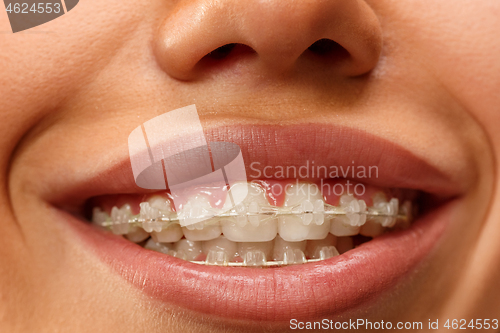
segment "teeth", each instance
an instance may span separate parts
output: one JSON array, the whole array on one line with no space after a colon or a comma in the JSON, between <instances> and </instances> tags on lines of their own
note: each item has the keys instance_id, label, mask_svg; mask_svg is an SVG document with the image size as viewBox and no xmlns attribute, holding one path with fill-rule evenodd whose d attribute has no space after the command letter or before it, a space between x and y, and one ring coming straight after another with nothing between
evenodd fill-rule
<instances>
[{"instance_id":1,"label":"teeth","mask_svg":"<svg viewBox=\"0 0 500 333\"><path fill-rule=\"evenodd\" d=\"M156 196L140 204L140 214L132 217L130 205L126 204L120 208L114 206L109 215L98 207L93 208L92 223L99 226L110 228L115 234L123 235L132 242L141 243L147 249L158 251L185 260L216 265L241 266L275 266L308 262L307 258L314 261L327 259L353 249L353 236L359 234L369 237L376 237L388 230L398 229L409 225L413 210L411 202L407 201L400 207L398 199L392 198L388 201L386 195L380 191L373 196L373 206L367 207L366 202L349 195L340 196L338 207L325 204L319 189L315 184L297 183L286 187L284 207L276 207L269 204L262 187L254 183L239 183L232 186L222 209L211 207L208 197L203 194L192 196L177 213L173 211L173 203L167 198ZM243 201L233 207L232 195L236 194L238 198L244 198L239 191L247 195Z\"/></svg>"},{"instance_id":2,"label":"teeth","mask_svg":"<svg viewBox=\"0 0 500 333\"><path fill-rule=\"evenodd\" d=\"M172 205L169 199L164 198L160 196L152 196L148 201L151 207L159 210L160 214L163 215L167 216L173 212Z\"/></svg>"},{"instance_id":3,"label":"teeth","mask_svg":"<svg viewBox=\"0 0 500 333\"><path fill-rule=\"evenodd\" d=\"M211 206L208 198L204 195L200 194L189 198L187 202L183 205L181 210L178 213L180 225L184 227L193 225L203 221L205 221L218 214L222 212L220 209L216 209Z\"/></svg>"},{"instance_id":4,"label":"teeth","mask_svg":"<svg viewBox=\"0 0 500 333\"><path fill-rule=\"evenodd\" d=\"M299 217L301 218L304 225L310 225L313 220L313 215L310 213L314 210L314 206L313 204L310 200L306 200L301 203L301 211L303 212L301 216Z\"/></svg>"},{"instance_id":5,"label":"teeth","mask_svg":"<svg viewBox=\"0 0 500 333\"><path fill-rule=\"evenodd\" d=\"M305 254L306 252L307 257L314 259L321 259L321 250L324 248L334 247L336 245L337 239L334 235L330 234L328 234L328 235L325 239L319 240L311 240L307 241L306 249Z\"/></svg>"},{"instance_id":6,"label":"teeth","mask_svg":"<svg viewBox=\"0 0 500 333\"><path fill-rule=\"evenodd\" d=\"M341 207L350 207L352 202L354 202L355 203L351 206L353 207L356 207L356 202L357 200L351 195L342 195L339 202ZM357 207L359 211L359 204Z\"/></svg>"},{"instance_id":7,"label":"teeth","mask_svg":"<svg viewBox=\"0 0 500 333\"><path fill-rule=\"evenodd\" d=\"M336 236L351 236L356 235L360 232L360 227L358 226L354 226L350 225L350 221L348 217L346 216L337 216L331 220L331 224L330 233Z\"/></svg>"},{"instance_id":8,"label":"teeth","mask_svg":"<svg viewBox=\"0 0 500 333\"><path fill-rule=\"evenodd\" d=\"M181 227L177 224L172 224L165 228L165 226L161 232L154 231L151 233L151 237L154 241L158 242L167 243L171 243L179 241L183 236L183 232Z\"/></svg>"},{"instance_id":9,"label":"teeth","mask_svg":"<svg viewBox=\"0 0 500 333\"><path fill-rule=\"evenodd\" d=\"M348 219L348 224L354 227L358 227L362 225L366 222L366 210L367 206L364 200L358 200L351 196L347 195L343 195L340 199L340 205L344 210Z\"/></svg>"},{"instance_id":10,"label":"teeth","mask_svg":"<svg viewBox=\"0 0 500 333\"><path fill-rule=\"evenodd\" d=\"M346 216L348 220L349 225L353 226L354 227L358 227L364 225L366 221L366 215L364 214L360 214L346 213Z\"/></svg>"},{"instance_id":11,"label":"teeth","mask_svg":"<svg viewBox=\"0 0 500 333\"><path fill-rule=\"evenodd\" d=\"M173 246L172 244L164 243L160 243L156 242L152 239L149 239L146 243L144 247L145 248L149 250L151 250L159 252L166 254L169 254L169 250L170 252L173 248Z\"/></svg>"},{"instance_id":12,"label":"teeth","mask_svg":"<svg viewBox=\"0 0 500 333\"><path fill-rule=\"evenodd\" d=\"M189 260L187 256L182 250L176 251L172 250L171 252L170 250L168 254L180 259L185 260Z\"/></svg>"},{"instance_id":13,"label":"teeth","mask_svg":"<svg viewBox=\"0 0 500 333\"><path fill-rule=\"evenodd\" d=\"M372 209L382 216L378 217L374 217L370 218L370 221L379 223L383 227L393 227L396 223L396 216L398 215L399 203L399 199L393 198L387 203L386 196L382 193L378 193L374 195L373 200L374 205ZM365 228L364 233L371 235L376 235L372 237L374 237L380 234L381 232L379 227L373 225L373 226Z\"/></svg>"},{"instance_id":14,"label":"teeth","mask_svg":"<svg viewBox=\"0 0 500 333\"><path fill-rule=\"evenodd\" d=\"M389 212L390 210L389 215L394 216L398 215L399 201L397 198L392 198L389 202L389 208L390 206Z\"/></svg>"},{"instance_id":15,"label":"teeth","mask_svg":"<svg viewBox=\"0 0 500 333\"><path fill-rule=\"evenodd\" d=\"M220 238L204 242L203 243L203 252L207 254L206 261L207 264L218 265L227 265L227 263L233 259L237 251L237 244L228 240L223 236L218 237Z\"/></svg>"},{"instance_id":16,"label":"teeth","mask_svg":"<svg viewBox=\"0 0 500 333\"><path fill-rule=\"evenodd\" d=\"M142 223L142 226L145 231L150 233L154 231L160 232L162 228L162 223L159 221L155 221L161 217L160 209L151 206L149 202L141 202L140 205L140 219L147 220Z\"/></svg>"},{"instance_id":17,"label":"teeth","mask_svg":"<svg viewBox=\"0 0 500 333\"><path fill-rule=\"evenodd\" d=\"M264 252L257 250L247 251L243 256L243 257L244 266L264 266L267 262L266 256Z\"/></svg>"},{"instance_id":18,"label":"teeth","mask_svg":"<svg viewBox=\"0 0 500 333\"><path fill-rule=\"evenodd\" d=\"M396 217L398 214L399 204L399 200L396 198L392 198L388 203L386 200L385 195L381 194L382 193L377 193L373 199L374 204L373 208L380 214L387 217L381 221L382 226L387 227L393 227L396 222Z\"/></svg>"},{"instance_id":19,"label":"teeth","mask_svg":"<svg viewBox=\"0 0 500 333\"><path fill-rule=\"evenodd\" d=\"M216 264L222 264L218 262L223 260L223 264L225 264L233 259L237 251L237 244L229 240L223 236L218 237L218 238L204 242L202 246L203 252L207 254L207 263L214 264L213 260L217 260Z\"/></svg>"},{"instance_id":20,"label":"teeth","mask_svg":"<svg viewBox=\"0 0 500 333\"><path fill-rule=\"evenodd\" d=\"M286 249L283 254L283 264L285 265L298 264L304 263L306 262L306 258L304 252L298 249L294 249L294 250L290 249Z\"/></svg>"},{"instance_id":21,"label":"teeth","mask_svg":"<svg viewBox=\"0 0 500 333\"><path fill-rule=\"evenodd\" d=\"M140 218L143 219L156 219L160 217L161 215L159 209L152 207L151 206L149 202L143 202L141 203L140 204Z\"/></svg>"},{"instance_id":22,"label":"teeth","mask_svg":"<svg viewBox=\"0 0 500 333\"><path fill-rule=\"evenodd\" d=\"M339 253L342 254L354 248L353 241L352 237L338 237L337 239L337 243L336 247Z\"/></svg>"},{"instance_id":23,"label":"teeth","mask_svg":"<svg viewBox=\"0 0 500 333\"><path fill-rule=\"evenodd\" d=\"M401 213L408 218L405 220L400 221L398 225L399 228L405 230L403 229L407 229L410 225L410 222L413 218L414 211L413 210L413 206L411 201L405 201L402 206L401 209Z\"/></svg>"},{"instance_id":24,"label":"teeth","mask_svg":"<svg viewBox=\"0 0 500 333\"><path fill-rule=\"evenodd\" d=\"M360 212L365 212L366 214L367 210L367 205L365 201L363 200L357 200L360 208Z\"/></svg>"},{"instance_id":25,"label":"teeth","mask_svg":"<svg viewBox=\"0 0 500 333\"><path fill-rule=\"evenodd\" d=\"M413 216L413 209L412 202L407 200L407 201L404 202L401 209L402 210L402 214L408 217L408 220L411 220Z\"/></svg>"},{"instance_id":26,"label":"teeth","mask_svg":"<svg viewBox=\"0 0 500 333\"><path fill-rule=\"evenodd\" d=\"M385 217L380 220L380 224L384 227L393 227L396 223L396 218L392 217Z\"/></svg>"},{"instance_id":27,"label":"teeth","mask_svg":"<svg viewBox=\"0 0 500 333\"><path fill-rule=\"evenodd\" d=\"M247 209L243 203L239 203L241 204L236 205L234 209L236 211L237 215L235 220L237 225L238 226L242 227L246 225L248 222L248 217L246 216L247 210Z\"/></svg>"},{"instance_id":28,"label":"teeth","mask_svg":"<svg viewBox=\"0 0 500 333\"><path fill-rule=\"evenodd\" d=\"M186 239L182 239L180 240L174 244L174 250L178 253L184 254L186 259L185 260L193 261L194 260L201 254L202 254L202 246L201 242L189 241L191 240Z\"/></svg>"},{"instance_id":29,"label":"teeth","mask_svg":"<svg viewBox=\"0 0 500 333\"><path fill-rule=\"evenodd\" d=\"M151 238L157 242L166 242L164 243L176 242L182 238L183 234L179 225L173 224L166 226L161 222L157 221L155 222L144 222L142 226L151 232ZM173 213L171 201L160 196L153 196L148 200L147 205L140 204L141 209L140 214L141 218L149 218L153 219L158 218L169 218Z\"/></svg>"},{"instance_id":30,"label":"teeth","mask_svg":"<svg viewBox=\"0 0 500 333\"><path fill-rule=\"evenodd\" d=\"M222 232L219 222L210 218L217 213L214 208L211 207L209 200L205 195L198 195L191 197L183 207L179 213L179 218L185 221L181 220L182 230L184 235L188 240L195 241L205 241L214 239L220 236Z\"/></svg>"},{"instance_id":31,"label":"teeth","mask_svg":"<svg viewBox=\"0 0 500 333\"><path fill-rule=\"evenodd\" d=\"M287 241L300 241L308 239L321 239L326 237L330 228L330 221L325 221L321 224L312 223L314 216L313 212L315 205L313 202L317 205L317 201L322 199L321 192L315 184L299 183L290 185L287 189L284 206L292 208L292 210L298 210L303 213L298 216L289 215L279 217L278 232L283 239ZM317 222L322 222L319 218Z\"/></svg>"},{"instance_id":32,"label":"teeth","mask_svg":"<svg viewBox=\"0 0 500 333\"><path fill-rule=\"evenodd\" d=\"M220 227L219 222L213 222L213 221L208 224L203 222L199 222L195 225L191 225L190 227L194 226L196 228L192 229L188 227L183 227L182 230L183 233L186 238L193 241L206 241L214 239L220 236L222 232L221 225Z\"/></svg>"},{"instance_id":33,"label":"teeth","mask_svg":"<svg viewBox=\"0 0 500 333\"><path fill-rule=\"evenodd\" d=\"M381 235L384 231L384 227L374 219L370 219L361 227L359 233L364 236L371 237L376 237Z\"/></svg>"},{"instance_id":34,"label":"teeth","mask_svg":"<svg viewBox=\"0 0 500 333\"><path fill-rule=\"evenodd\" d=\"M374 206L378 204L379 203L385 203L387 202L387 198L385 194L382 192L378 192L374 194L372 199L373 203Z\"/></svg>"},{"instance_id":35,"label":"teeth","mask_svg":"<svg viewBox=\"0 0 500 333\"><path fill-rule=\"evenodd\" d=\"M139 243L147 239L150 235L145 230L140 227L134 227L125 235L127 239L135 243Z\"/></svg>"},{"instance_id":36,"label":"teeth","mask_svg":"<svg viewBox=\"0 0 500 333\"><path fill-rule=\"evenodd\" d=\"M206 264L211 265L217 265L226 266L230 260L228 256L227 252L219 250L210 250L207 255L205 260Z\"/></svg>"},{"instance_id":37,"label":"teeth","mask_svg":"<svg viewBox=\"0 0 500 333\"><path fill-rule=\"evenodd\" d=\"M309 234L310 227L303 225L302 221L298 217L292 216L288 216L284 217L279 217L278 230L280 236L284 239L288 241L301 241L306 239Z\"/></svg>"},{"instance_id":38,"label":"teeth","mask_svg":"<svg viewBox=\"0 0 500 333\"><path fill-rule=\"evenodd\" d=\"M112 232L118 235L122 235L127 234L129 230L129 226L128 221L131 217L131 209L130 205L126 204L119 210L116 206L112 208L111 213L111 218L113 223L111 227Z\"/></svg>"},{"instance_id":39,"label":"teeth","mask_svg":"<svg viewBox=\"0 0 500 333\"><path fill-rule=\"evenodd\" d=\"M108 214L100 209L99 207L94 207L93 209L92 220L92 221L95 225L102 226L100 227L104 226L104 222L108 221L110 218Z\"/></svg>"},{"instance_id":40,"label":"teeth","mask_svg":"<svg viewBox=\"0 0 500 333\"><path fill-rule=\"evenodd\" d=\"M254 201L248 205L248 212L251 214L257 214L260 212L260 208L258 203ZM252 226L257 227L261 224L260 223L261 217L252 215L251 215L249 216L248 217L248 221Z\"/></svg>"},{"instance_id":41,"label":"teeth","mask_svg":"<svg viewBox=\"0 0 500 333\"><path fill-rule=\"evenodd\" d=\"M230 219L228 218L221 221L222 231L225 237L234 242L260 242L273 240L277 234L277 219L265 216L247 216L239 216ZM256 214L266 209L271 207L266 198L263 189L256 184L248 183L248 194L245 200L234 209L239 213L243 213L247 212L251 214Z\"/></svg>"},{"instance_id":42,"label":"teeth","mask_svg":"<svg viewBox=\"0 0 500 333\"><path fill-rule=\"evenodd\" d=\"M317 259L325 260L339 255L339 253L335 246L325 246L320 249L319 250L317 254Z\"/></svg>"},{"instance_id":43,"label":"teeth","mask_svg":"<svg viewBox=\"0 0 500 333\"><path fill-rule=\"evenodd\" d=\"M237 206L246 198L250 195L249 190L254 186L258 186L257 184L244 182L236 182L232 184L228 192L223 206L221 211L227 211L233 208L233 204L237 204Z\"/></svg>"},{"instance_id":44,"label":"teeth","mask_svg":"<svg viewBox=\"0 0 500 333\"><path fill-rule=\"evenodd\" d=\"M235 220L230 219L221 220L223 234L230 240L236 242L248 242L271 241L276 237L277 233L277 219L271 219L264 222L260 222L260 226L256 227L248 223L244 226L239 226Z\"/></svg>"},{"instance_id":45,"label":"teeth","mask_svg":"<svg viewBox=\"0 0 500 333\"><path fill-rule=\"evenodd\" d=\"M324 214L325 208L324 201L321 199L319 199L315 201L313 207L314 214L313 215L313 220L316 225L322 225L324 222Z\"/></svg>"},{"instance_id":46,"label":"teeth","mask_svg":"<svg viewBox=\"0 0 500 333\"><path fill-rule=\"evenodd\" d=\"M394 226L396 222L396 218L395 217L398 213L399 203L398 199L394 198L393 198L388 202L390 203L386 203L384 208L385 212L388 216L382 219L381 224L384 227L392 227Z\"/></svg>"},{"instance_id":47,"label":"teeth","mask_svg":"<svg viewBox=\"0 0 500 333\"><path fill-rule=\"evenodd\" d=\"M185 254L182 250L177 251L172 248L176 247L171 243L160 243L156 242L152 239L149 239L145 245L144 247L147 249L166 254L170 255L183 260L188 260L187 256Z\"/></svg>"},{"instance_id":48,"label":"teeth","mask_svg":"<svg viewBox=\"0 0 500 333\"><path fill-rule=\"evenodd\" d=\"M273 241L270 241L266 242L244 242L238 243L238 252L243 259L247 252L255 251L262 252L265 256L267 258L272 258L273 253L274 243Z\"/></svg>"},{"instance_id":49,"label":"teeth","mask_svg":"<svg viewBox=\"0 0 500 333\"><path fill-rule=\"evenodd\" d=\"M277 261L283 261L287 256L288 260L292 260L295 255L295 250L299 250L302 254L306 248L306 241L294 242L289 242L285 240L278 235L275 239L274 244L273 255L273 259Z\"/></svg>"}]
</instances>

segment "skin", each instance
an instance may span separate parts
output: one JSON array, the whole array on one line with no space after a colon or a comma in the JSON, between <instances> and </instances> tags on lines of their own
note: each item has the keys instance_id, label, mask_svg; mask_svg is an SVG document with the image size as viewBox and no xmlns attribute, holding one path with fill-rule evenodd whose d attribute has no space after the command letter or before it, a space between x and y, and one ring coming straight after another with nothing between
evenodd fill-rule
<instances>
[{"instance_id":1,"label":"skin","mask_svg":"<svg viewBox=\"0 0 500 333\"><path fill-rule=\"evenodd\" d=\"M495 0L467 1L360 1L350 7L341 1L293 1L286 7L278 1L257 2L215 1L87 1L80 2L69 14L20 34L0 33L0 131L0 212L2 219L0 258L0 326L11 332L96 332L146 332L248 331L253 328L284 332L288 325L264 324L260 327L203 316L151 300L108 269L65 230L51 220L50 197L58 191L53 179L78 179L95 170L114 165L127 151L127 137L134 128L152 117L195 102L204 126L210 127L216 124L293 124L307 121L333 123L363 129L403 146L447 172L461 185L460 208L437 253L412 277L354 315L373 320L398 321L500 318L500 265L500 203L496 161L500 153L500 62L500 41L494 37L500 29L500 2ZM304 51L320 38L329 38L344 46L351 57L337 62L320 60ZM228 42L248 45L219 62L201 60L205 55ZM1 14L0 31L10 31L7 15Z\"/></svg>"}]
</instances>

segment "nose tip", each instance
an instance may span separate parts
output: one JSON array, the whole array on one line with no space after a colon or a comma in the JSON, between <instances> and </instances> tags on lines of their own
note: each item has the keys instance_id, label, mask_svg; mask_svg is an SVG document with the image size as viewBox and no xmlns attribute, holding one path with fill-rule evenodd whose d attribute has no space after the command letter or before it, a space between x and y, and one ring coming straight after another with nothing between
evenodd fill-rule
<instances>
[{"instance_id":1,"label":"nose tip","mask_svg":"<svg viewBox=\"0 0 500 333\"><path fill-rule=\"evenodd\" d=\"M185 5L180 4L163 22L154 41L154 48L157 60L165 72L174 78L182 80L195 79L211 64L202 60L208 58L223 60L233 53L241 55L252 54L254 59L246 64L258 71L277 72L283 73L289 71L303 63L300 59L306 58L320 66L328 66L328 70L343 76L357 76L370 71L377 63L382 46L382 36L379 22L373 10L362 0L300 0L284 2L277 0L258 1L198 0ZM326 58L337 60L332 62L319 61Z\"/></svg>"}]
</instances>

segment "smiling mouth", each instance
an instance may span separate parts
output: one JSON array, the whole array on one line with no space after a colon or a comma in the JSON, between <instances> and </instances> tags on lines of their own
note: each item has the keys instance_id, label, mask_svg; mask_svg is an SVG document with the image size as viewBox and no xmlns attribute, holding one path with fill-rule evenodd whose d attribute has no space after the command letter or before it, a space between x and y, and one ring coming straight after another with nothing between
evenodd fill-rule
<instances>
[{"instance_id":1,"label":"smiling mouth","mask_svg":"<svg viewBox=\"0 0 500 333\"><path fill-rule=\"evenodd\" d=\"M310 318L341 313L359 306L392 286L409 274L436 248L452 216L463 188L453 177L397 145L362 131L330 125L307 124L283 126L250 125L233 128L216 126L205 132L208 141L234 142L241 148L249 182L216 191L208 186L194 191L181 208L174 209L169 191L143 190L136 185L128 158L92 177L66 186L66 190L52 194L51 201L62 225L69 226L87 249L124 279L146 294L167 304L221 317L254 320L286 321L292 318ZM320 165L352 166L354 160L365 166L378 166L378 176L364 180L303 177L291 177L279 180L258 178L248 172L250 162L258 161L260 166L304 166L308 160ZM248 194L244 201L231 207L226 206L228 194L237 189L246 186ZM335 185L346 185L350 180L352 188L342 193L334 190ZM363 185L364 193L353 191L354 185ZM187 218L199 219L197 223L187 224L182 221Z\"/></svg>"},{"instance_id":2,"label":"smiling mouth","mask_svg":"<svg viewBox=\"0 0 500 333\"><path fill-rule=\"evenodd\" d=\"M321 261L344 253L384 233L408 228L413 218L417 213L414 203L418 200L418 192L410 190L388 190L346 180L321 180L313 183L290 179L283 181L264 180L236 184L229 188L220 189L206 185L190 190L191 195L179 211L175 211L172 195L167 191L144 195L115 195L92 198L89 202L92 212L92 224L108 229L147 249L199 264L227 266L262 267L272 267ZM248 192L247 198L234 207L230 207L232 194L239 191ZM186 218L201 222L185 225Z\"/></svg>"}]
</instances>

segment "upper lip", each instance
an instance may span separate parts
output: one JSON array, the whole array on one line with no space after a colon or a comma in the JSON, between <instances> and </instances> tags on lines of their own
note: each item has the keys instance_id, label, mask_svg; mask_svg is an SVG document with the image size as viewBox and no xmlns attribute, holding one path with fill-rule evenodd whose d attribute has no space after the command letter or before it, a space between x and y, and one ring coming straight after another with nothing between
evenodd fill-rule
<instances>
[{"instance_id":1,"label":"upper lip","mask_svg":"<svg viewBox=\"0 0 500 333\"><path fill-rule=\"evenodd\" d=\"M378 166L378 177L364 178L355 178L356 181L386 188L401 188L418 190L444 198L448 198L459 195L464 191L463 184L455 181L457 177L435 167L431 162L415 155L403 147L392 142L361 130L328 124L297 124L286 126L272 125L216 126L205 129L206 141L223 141L237 143L242 149L248 181L258 174L257 169L262 171L265 166L275 171L277 166L288 167L293 166L297 168L314 163L315 166L334 166L345 168L355 166ZM102 170L79 182L57 186L62 191L48 194L47 200L57 206L73 212L81 209L84 202L90 197L109 194L128 193L142 193L153 192L138 187L134 182L129 155L124 155L112 166Z\"/></svg>"}]
</instances>

